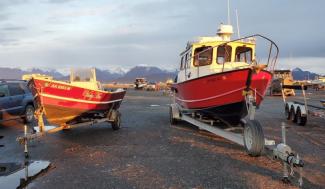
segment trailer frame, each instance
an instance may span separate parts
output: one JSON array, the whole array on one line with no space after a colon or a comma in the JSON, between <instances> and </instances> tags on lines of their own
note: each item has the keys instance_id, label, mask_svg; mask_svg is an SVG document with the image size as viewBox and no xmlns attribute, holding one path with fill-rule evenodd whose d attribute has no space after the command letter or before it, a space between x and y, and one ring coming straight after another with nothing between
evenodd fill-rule
<instances>
[{"instance_id":1,"label":"trailer frame","mask_svg":"<svg viewBox=\"0 0 325 189\"><path fill-rule=\"evenodd\" d=\"M287 120L290 120L295 123L301 126L305 126L307 124L307 120L311 117L316 117L325 119L325 107L316 106L314 105L308 104L305 90L306 91L308 87L302 84L303 85L290 86L286 85L282 85L282 95L285 111L285 116ZM297 90L301 90L302 91L303 103L298 101L287 101L286 97L284 93L284 90L289 88L289 89L293 88ZM322 103L322 99L320 102Z\"/></svg>"},{"instance_id":2,"label":"trailer frame","mask_svg":"<svg viewBox=\"0 0 325 189\"><path fill-rule=\"evenodd\" d=\"M242 119L241 124L244 128L242 133L237 133L233 132L234 128L238 128L238 126L234 126L226 129L220 128L214 125L217 122L223 122L219 120L206 119L201 115L194 112L190 112L183 108L175 102L175 100L173 97L173 102L170 106L170 121L171 125L176 125L180 121L184 121L192 124L198 127L199 129L204 130L226 139L232 142L244 147L249 156L257 156L264 155L271 156L273 159L278 160L283 163L283 181L287 183L290 182L289 177L293 177L294 169L297 168L299 169L295 171L299 173L300 178L298 180L299 186L302 186L303 183L302 178L302 168L304 167L304 163L299 156L300 155L294 153L290 146L286 144L286 126L283 121L281 125L282 135L282 143L276 144L274 140L271 140L264 137L263 129L257 120L255 120L255 112L256 108L253 97L249 93L246 97L248 105L248 119Z\"/></svg>"}]
</instances>

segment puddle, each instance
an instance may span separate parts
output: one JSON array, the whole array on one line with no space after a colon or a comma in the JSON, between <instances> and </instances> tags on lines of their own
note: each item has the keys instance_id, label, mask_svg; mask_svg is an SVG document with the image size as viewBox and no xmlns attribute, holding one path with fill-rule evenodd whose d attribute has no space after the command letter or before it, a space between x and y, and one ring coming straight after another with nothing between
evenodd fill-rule
<instances>
[{"instance_id":1,"label":"puddle","mask_svg":"<svg viewBox=\"0 0 325 189\"><path fill-rule=\"evenodd\" d=\"M48 131L52 129L53 129L58 127L52 126L44 126L45 131ZM39 132L39 127L34 127L34 130L39 133L40 131Z\"/></svg>"},{"instance_id":2,"label":"puddle","mask_svg":"<svg viewBox=\"0 0 325 189\"><path fill-rule=\"evenodd\" d=\"M159 107L161 105L157 105L154 104L150 105L150 107Z\"/></svg>"},{"instance_id":3,"label":"puddle","mask_svg":"<svg viewBox=\"0 0 325 189\"><path fill-rule=\"evenodd\" d=\"M0 179L2 175L3 176L6 176L12 173L17 171L18 170L23 168L23 165L16 163L0 163Z\"/></svg>"},{"instance_id":4,"label":"puddle","mask_svg":"<svg viewBox=\"0 0 325 189\"><path fill-rule=\"evenodd\" d=\"M24 187L29 183L38 175L44 171L50 166L50 162L48 161L35 161L30 163L25 166L23 166L14 163L0 164L0 170L4 171L0 171L0 175L4 175L5 176L0 176L0 184L1 188L11 189Z\"/></svg>"}]
</instances>

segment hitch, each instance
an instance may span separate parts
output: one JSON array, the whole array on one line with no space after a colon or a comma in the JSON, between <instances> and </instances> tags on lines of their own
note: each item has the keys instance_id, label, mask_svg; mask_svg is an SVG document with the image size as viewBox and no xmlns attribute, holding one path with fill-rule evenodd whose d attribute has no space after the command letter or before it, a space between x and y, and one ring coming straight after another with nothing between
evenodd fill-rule
<instances>
[{"instance_id":1,"label":"hitch","mask_svg":"<svg viewBox=\"0 0 325 189\"><path fill-rule=\"evenodd\" d=\"M294 153L291 148L291 147L286 144L286 130L285 123L282 122L281 126L282 134L282 143L278 144L273 150L273 158L282 161L283 165L283 177L282 181L286 183L290 183L289 176L294 176L294 168L298 168L299 176L300 176L298 182L301 187L303 183L302 176L302 168L304 167L304 163L303 161L298 154L294 154ZM289 173L289 169L290 167L290 171Z\"/></svg>"}]
</instances>

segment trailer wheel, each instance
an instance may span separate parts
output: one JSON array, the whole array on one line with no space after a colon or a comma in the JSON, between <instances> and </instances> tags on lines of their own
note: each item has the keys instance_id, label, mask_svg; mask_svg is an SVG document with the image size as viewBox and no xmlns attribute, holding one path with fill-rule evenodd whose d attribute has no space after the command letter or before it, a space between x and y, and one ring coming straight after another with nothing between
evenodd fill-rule
<instances>
[{"instance_id":1,"label":"trailer wheel","mask_svg":"<svg viewBox=\"0 0 325 189\"><path fill-rule=\"evenodd\" d=\"M297 124L301 126L305 126L307 121L307 117L302 117L301 111L299 107L298 108L296 113L297 123Z\"/></svg>"},{"instance_id":2,"label":"trailer wheel","mask_svg":"<svg viewBox=\"0 0 325 189\"><path fill-rule=\"evenodd\" d=\"M285 116L287 120L290 120L291 119L291 115L288 104L286 104L285 109Z\"/></svg>"},{"instance_id":3,"label":"trailer wheel","mask_svg":"<svg viewBox=\"0 0 325 189\"><path fill-rule=\"evenodd\" d=\"M111 124L113 130L119 130L121 127L121 114L117 111L113 111L111 117L113 121Z\"/></svg>"},{"instance_id":4,"label":"trailer wheel","mask_svg":"<svg viewBox=\"0 0 325 189\"><path fill-rule=\"evenodd\" d=\"M290 111L291 121L295 123L297 122L297 117L294 110L294 107L292 106Z\"/></svg>"},{"instance_id":5,"label":"trailer wheel","mask_svg":"<svg viewBox=\"0 0 325 189\"><path fill-rule=\"evenodd\" d=\"M173 110L171 105L169 108L170 120L170 124L172 125L176 125L177 124L178 120L174 118L173 114Z\"/></svg>"},{"instance_id":6,"label":"trailer wheel","mask_svg":"<svg viewBox=\"0 0 325 189\"><path fill-rule=\"evenodd\" d=\"M244 144L246 152L251 156L260 156L264 148L264 144L265 142L264 138L264 134L261 126L259 122L255 120L248 120L245 126L244 131Z\"/></svg>"}]
</instances>

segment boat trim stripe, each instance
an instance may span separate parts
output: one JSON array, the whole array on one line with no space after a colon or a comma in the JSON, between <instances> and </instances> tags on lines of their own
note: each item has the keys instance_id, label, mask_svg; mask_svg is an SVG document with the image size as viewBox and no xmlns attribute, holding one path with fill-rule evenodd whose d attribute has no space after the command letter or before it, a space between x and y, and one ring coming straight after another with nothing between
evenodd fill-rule
<instances>
[{"instance_id":1,"label":"boat trim stripe","mask_svg":"<svg viewBox=\"0 0 325 189\"><path fill-rule=\"evenodd\" d=\"M189 100L181 99L177 97L175 98L178 100L184 102L196 102L205 101L221 97L227 95L240 91L246 89L246 87L244 87L231 91L218 95L206 98L194 100ZM263 98L263 96L259 93L257 92L258 95Z\"/></svg>"},{"instance_id":2,"label":"boat trim stripe","mask_svg":"<svg viewBox=\"0 0 325 189\"><path fill-rule=\"evenodd\" d=\"M70 101L79 102L93 104L108 104L120 101L122 101L122 99L120 99L109 101L98 102L98 101L83 100L70 98L57 96L55 95L45 94L43 93L39 95L42 95L40 96L47 97L57 99Z\"/></svg>"}]
</instances>

